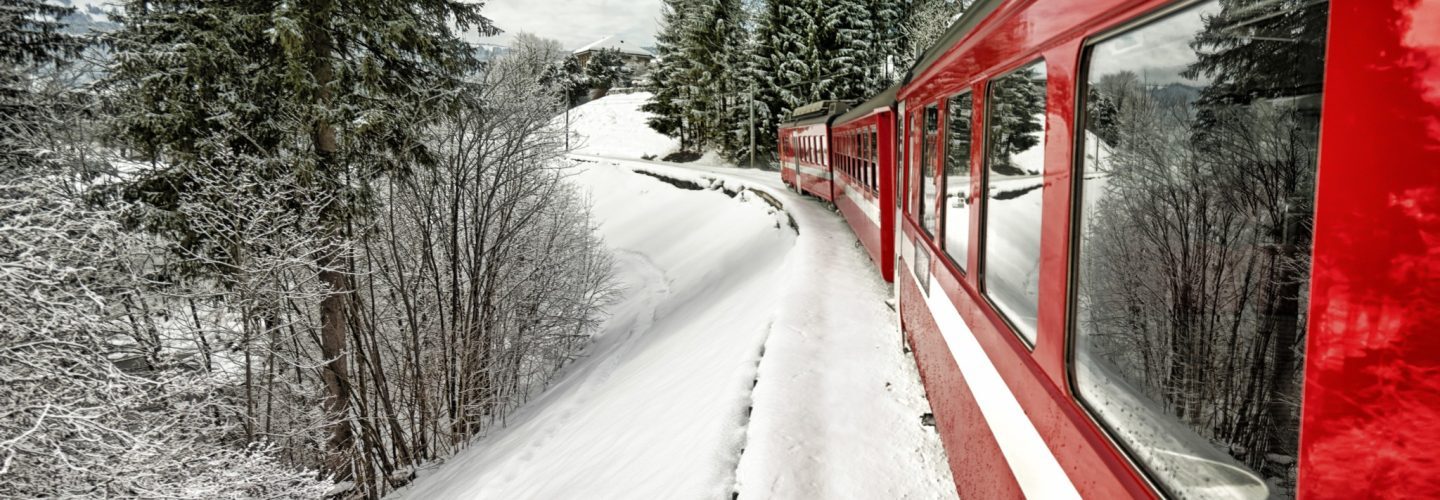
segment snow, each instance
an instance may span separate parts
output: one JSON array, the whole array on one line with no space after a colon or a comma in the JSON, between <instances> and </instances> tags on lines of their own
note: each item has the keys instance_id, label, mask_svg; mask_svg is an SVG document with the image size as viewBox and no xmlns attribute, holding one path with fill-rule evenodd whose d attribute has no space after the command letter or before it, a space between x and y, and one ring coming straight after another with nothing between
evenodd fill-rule
<instances>
[{"instance_id":1,"label":"snow","mask_svg":"<svg viewBox=\"0 0 1440 500\"><path fill-rule=\"evenodd\" d=\"M554 385L513 416L508 426L472 443L469 448L393 496L407 498L727 498L955 498L946 458L934 429L921 425L921 416L930 412L912 359L903 350L894 313L884 303L891 293L840 216L816 202L785 190L775 173L702 165L683 165L575 154L574 182L590 190L600 232L614 252L624 292L586 354L558 377ZM611 138L614 155L632 158L654 146L612 130L587 129L581 131ZM643 121L643 112L624 109L619 98L599 107L605 115ZM700 190L680 188L655 176L693 182Z\"/></svg>"},{"instance_id":2,"label":"snow","mask_svg":"<svg viewBox=\"0 0 1440 500\"><path fill-rule=\"evenodd\" d=\"M612 94L571 109L568 117L572 140L571 146L574 153L638 159L648 155L660 158L679 149L678 141L657 132L649 127L644 120L650 115L639 109L652 94L644 92L624 94ZM558 116L554 122L556 126L564 126L566 117Z\"/></svg>"},{"instance_id":3,"label":"snow","mask_svg":"<svg viewBox=\"0 0 1440 500\"><path fill-rule=\"evenodd\" d=\"M616 38L613 36L606 36L596 41L576 49L572 53L579 54L590 51L596 51L610 49L616 50L624 54L645 56L654 58L654 54L650 50L637 46L627 44L624 40Z\"/></svg>"}]
</instances>

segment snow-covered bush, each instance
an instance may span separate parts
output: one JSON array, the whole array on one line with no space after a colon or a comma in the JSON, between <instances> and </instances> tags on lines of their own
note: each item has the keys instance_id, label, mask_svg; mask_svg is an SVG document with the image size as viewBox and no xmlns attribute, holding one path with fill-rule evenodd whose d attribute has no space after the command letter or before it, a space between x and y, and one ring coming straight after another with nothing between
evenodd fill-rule
<instances>
[{"instance_id":1,"label":"snow-covered bush","mask_svg":"<svg viewBox=\"0 0 1440 500\"><path fill-rule=\"evenodd\" d=\"M91 208L67 189L63 176L8 173L0 182L0 348L0 493L24 496L97 496L210 498L269 496L316 496L329 487L310 473L281 464L269 446L247 446L234 440L237 423L233 407L221 393L227 381L199 369L165 348L158 316L142 305L159 296L146 275L153 240L124 230L117 208Z\"/></svg>"}]
</instances>

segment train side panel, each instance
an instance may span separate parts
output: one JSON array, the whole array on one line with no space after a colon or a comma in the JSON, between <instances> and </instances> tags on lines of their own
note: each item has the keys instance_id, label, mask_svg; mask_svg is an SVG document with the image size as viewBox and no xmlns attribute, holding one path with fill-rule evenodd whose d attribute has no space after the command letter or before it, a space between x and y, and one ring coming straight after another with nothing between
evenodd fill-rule
<instances>
[{"instance_id":1,"label":"train side panel","mask_svg":"<svg viewBox=\"0 0 1440 500\"><path fill-rule=\"evenodd\" d=\"M1300 478L1304 495L1310 498L1440 498L1440 430L1440 255L1440 2L1337 1L1333 2L1317 187L1313 265L1301 445Z\"/></svg>"},{"instance_id":2,"label":"train side panel","mask_svg":"<svg viewBox=\"0 0 1440 500\"><path fill-rule=\"evenodd\" d=\"M832 154L832 170L834 174L834 202L887 282L893 279L893 236L894 213L886 208L893 205L893 146L888 138L893 134L893 113L887 106L856 120L834 125L832 131L835 148Z\"/></svg>"}]
</instances>

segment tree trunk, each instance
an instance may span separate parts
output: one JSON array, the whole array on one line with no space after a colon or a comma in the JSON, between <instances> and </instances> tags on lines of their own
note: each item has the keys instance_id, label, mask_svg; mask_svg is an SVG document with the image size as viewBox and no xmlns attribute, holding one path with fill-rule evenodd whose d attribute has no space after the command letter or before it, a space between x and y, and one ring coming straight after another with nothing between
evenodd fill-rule
<instances>
[{"instance_id":1,"label":"tree trunk","mask_svg":"<svg viewBox=\"0 0 1440 500\"><path fill-rule=\"evenodd\" d=\"M339 254L343 236L341 218L334 201L327 201L320 210L322 229L328 233L318 261L320 281L328 287L328 292L320 304L322 358L326 360L322 376L327 394L325 406L329 416L330 436L327 443L326 467L337 482L354 478L349 455L353 442L353 435L348 419L349 414L347 338L349 280L344 271L344 261ZM317 90L316 99L322 109L330 104L331 94L329 87L335 77L331 64L333 45L330 35L322 26L310 30L311 70ZM315 121L312 140L316 149L318 176L322 179L340 177L335 159L338 147L335 128L323 118Z\"/></svg>"}]
</instances>

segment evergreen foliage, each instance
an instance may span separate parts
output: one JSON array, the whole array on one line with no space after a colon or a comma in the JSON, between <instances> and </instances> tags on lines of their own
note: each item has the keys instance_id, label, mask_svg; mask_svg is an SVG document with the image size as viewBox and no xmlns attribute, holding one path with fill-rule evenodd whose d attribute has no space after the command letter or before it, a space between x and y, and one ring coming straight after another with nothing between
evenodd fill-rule
<instances>
[{"instance_id":1,"label":"evergreen foliage","mask_svg":"<svg viewBox=\"0 0 1440 500\"><path fill-rule=\"evenodd\" d=\"M774 161L776 128L795 107L821 100L862 101L898 82L921 48L916 45L936 40L965 5L958 0L761 0L749 8L739 0L667 0L658 41L660 57L651 79L652 100L643 108L653 114L649 124L658 131L681 139L683 149L714 149L733 161L744 161L750 156L751 111L754 107L755 144L761 158Z\"/></svg>"},{"instance_id":2,"label":"evergreen foliage","mask_svg":"<svg viewBox=\"0 0 1440 500\"><path fill-rule=\"evenodd\" d=\"M584 74L592 88L607 91L621 81L626 71L618 49L602 49L595 52L586 63Z\"/></svg>"},{"instance_id":3,"label":"evergreen foliage","mask_svg":"<svg viewBox=\"0 0 1440 500\"><path fill-rule=\"evenodd\" d=\"M682 51L688 20L691 14L691 0L664 0L660 29L656 36L657 63L650 73L650 89L653 96L641 109L653 114L647 121L648 125L660 133L679 138L682 151L694 148L684 112L690 104L689 87L683 85L690 70L690 62Z\"/></svg>"},{"instance_id":4,"label":"evergreen foliage","mask_svg":"<svg viewBox=\"0 0 1440 500\"><path fill-rule=\"evenodd\" d=\"M57 6L42 0L0 0L0 165L18 165L31 163L33 158L24 144L23 138L32 135L41 124L47 103L41 102L31 88L31 73L42 66L61 64L79 55L83 45L79 38L63 32L60 19L72 12L73 8Z\"/></svg>"}]
</instances>

